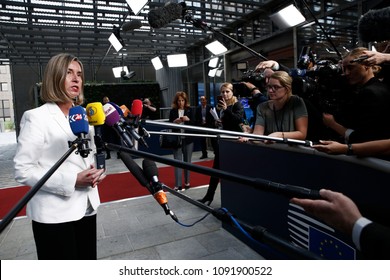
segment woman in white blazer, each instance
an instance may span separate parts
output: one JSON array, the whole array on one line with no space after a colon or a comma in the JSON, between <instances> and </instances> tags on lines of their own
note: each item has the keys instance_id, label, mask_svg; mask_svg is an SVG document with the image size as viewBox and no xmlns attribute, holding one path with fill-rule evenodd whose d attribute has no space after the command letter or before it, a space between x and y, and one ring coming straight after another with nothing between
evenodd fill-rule
<instances>
[{"instance_id":1,"label":"woman in white blazer","mask_svg":"<svg viewBox=\"0 0 390 280\"><path fill-rule=\"evenodd\" d=\"M32 220L32 226L38 255L38 259L97 259L96 239L96 215L100 200L96 185L105 178L104 169L95 169L94 164L93 152L85 158L73 152L37 192L27 204L27 214ZM50 59L45 70L41 91L41 100L46 103L39 107L25 112L21 120L16 155L14 159L15 169L15 178L18 182L33 187L47 172L69 149L68 141L73 141L77 138L72 132L68 119L69 111L72 106L83 104L83 90L84 76L83 65L75 56L68 54L59 54ZM94 147L93 135L88 136L92 140L91 147Z\"/></svg>"}]
</instances>

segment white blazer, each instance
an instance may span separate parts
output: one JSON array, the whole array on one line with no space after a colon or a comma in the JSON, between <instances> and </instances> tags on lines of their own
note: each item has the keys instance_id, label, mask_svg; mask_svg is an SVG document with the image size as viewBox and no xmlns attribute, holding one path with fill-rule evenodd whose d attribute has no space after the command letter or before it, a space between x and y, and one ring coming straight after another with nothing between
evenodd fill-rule
<instances>
[{"instance_id":1,"label":"white blazer","mask_svg":"<svg viewBox=\"0 0 390 280\"><path fill-rule=\"evenodd\" d=\"M68 141L74 141L77 137L73 134L68 121L56 103L47 103L39 107L25 112L22 117L20 125L21 130L18 139L16 155L14 159L15 169L15 179L22 184L33 187L47 172L69 149ZM68 157L31 199L27 205L27 214L32 220L43 223L59 223L73 221L81 219L85 214L89 204L96 211L100 203L99 195L97 188L88 187L76 188L75 185L78 173L89 168L92 163L94 166L94 151L91 151L88 157L84 158L74 152ZM93 130L90 126L90 132L88 138L91 139L90 147L94 148L93 135Z\"/></svg>"}]
</instances>

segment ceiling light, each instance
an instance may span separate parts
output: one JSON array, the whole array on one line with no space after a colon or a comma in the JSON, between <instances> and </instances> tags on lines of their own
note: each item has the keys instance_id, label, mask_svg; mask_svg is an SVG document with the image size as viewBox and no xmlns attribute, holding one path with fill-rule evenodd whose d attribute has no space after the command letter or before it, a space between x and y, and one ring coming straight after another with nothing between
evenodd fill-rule
<instances>
[{"instance_id":1,"label":"ceiling light","mask_svg":"<svg viewBox=\"0 0 390 280\"><path fill-rule=\"evenodd\" d=\"M223 72L223 69L219 69L216 71L216 75L217 77L221 77Z\"/></svg>"},{"instance_id":2,"label":"ceiling light","mask_svg":"<svg viewBox=\"0 0 390 280\"><path fill-rule=\"evenodd\" d=\"M207 44L206 47L209 51L215 55L219 55L227 51L227 48L218 41L216 40L211 43Z\"/></svg>"},{"instance_id":3,"label":"ceiling light","mask_svg":"<svg viewBox=\"0 0 390 280\"><path fill-rule=\"evenodd\" d=\"M163 65L159 57L158 56L152 59L151 60L152 63L156 71L157 70L162 69L163 67Z\"/></svg>"},{"instance_id":4,"label":"ceiling light","mask_svg":"<svg viewBox=\"0 0 390 280\"><path fill-rule=\"evenodd\" d=\"M143 8L148 2L148 0L126 0L127 3L135 15L137 15Z\"/></svg>"},{"instance_id":5,"label":"ceiling light","mask_svg":"<svg viewBox=\"0 0 390 280\"><path fill-rule=\"evenodd\" d=\"M306 20L305 18L294 5L291 4L285 8L274 14L270 15L271 20L281 29L292 27L304 22Z\"/></svg>"},{"instance_id":6,"label":"ceiling light","mask_svg":"<svg viewBox=\"0 0 390 280\"><path fill-rule=\"evenodd\" d=\"M184 67L188 65L187 58L186 54L175 54L173 55L167 55L167 60L169 68L170 67Z\"/></svg>"}]
</instances>

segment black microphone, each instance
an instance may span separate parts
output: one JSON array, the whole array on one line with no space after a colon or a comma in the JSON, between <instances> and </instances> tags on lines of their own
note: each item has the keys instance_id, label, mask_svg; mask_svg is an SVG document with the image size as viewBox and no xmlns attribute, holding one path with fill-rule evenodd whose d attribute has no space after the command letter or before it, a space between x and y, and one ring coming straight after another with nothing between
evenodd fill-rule
<instances>
[{"instance_id":1,"label":"black microphone","mask_svg":"<svg viewBox=\"0 0 390 280\"><path fill-rule=\"evenodd\" d=\"M156 28L161 28L167 25L171 22L178 19L182 18L186 11L186 5L183 1L182 3L170 3L161 8L154 9L149 12L148 15L148 21L151 27Z\"/></svg>"},{"instance_id":2,"label":"black microphone","mask_svg":"<svg viewBox=\"0 0 390 280\"><path fill-rule=\"evenodd\" d=\"M122 27L122 31L125 32L136 29L140 28L142 25L142 24L141 20L136 19L134 20L133 20L129 22L123 24Z\"/></svg>"},{"instance_id":3,"label":"black microphone","mask_svg":"<svg viewBox=\"0 0 390 280\"><path fill-rule=\"evenodd\" d=\"M120 158L131 173L137 180L142 186L147 188L151 194L153 194L153 190L149 183L149 182L145 177L144 173L140 166L133 160L130 154L123 152L119 152L119 154L118 154Z\"/></svg>"},{"instance_id":4,"label":"black microphone","mask_svg":"<svg viewBox=\"0 0 390 280\"><path fill-rule=\"evenodd\" d=\"M176 216L170 209L168 205L168 201L165 193L163 190L163 183L159 182L158 177L158 169L155 162L147 159L144 159L142 163L143 168L145 176L150 182L153 190L153 193L152 193L154 197L162 207L164 210L166 215L170 215L177 223L178 220Z\"/></svg>"},{"instance_id":5,"label":"black microphone","mask_svg":"<svg viewBox=\"0 0 390 280\"><path fill-rule=\"evenodd\" d=\"M390 39L390 29L387 27L390 26L390 7L385 7L385 8L374 10L370 10L366 13L359 19L358 26L358 30L360 39L365 42L381 41L385 41Z\"/></svg>"}]
</instances>

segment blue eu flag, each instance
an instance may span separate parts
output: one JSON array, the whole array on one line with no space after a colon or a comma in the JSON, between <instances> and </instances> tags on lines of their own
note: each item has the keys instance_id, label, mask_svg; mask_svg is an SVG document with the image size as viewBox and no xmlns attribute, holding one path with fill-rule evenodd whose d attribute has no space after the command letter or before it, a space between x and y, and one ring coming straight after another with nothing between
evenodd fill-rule
<instances>
[{"instance_id":1,"label":"blue eu flag","mask_svg":"<svg viewBox=\"0 0 390 280\"><path fill-rule=\"evenodd\" d=\"M309 251L317 254L323 258L328 259L334 260L341 259L351 259L349 260L355 259L355 249L342 241L330 235L323 231L319 230L314 227L309 227Z\"/></svg>"}]
</instances>

